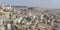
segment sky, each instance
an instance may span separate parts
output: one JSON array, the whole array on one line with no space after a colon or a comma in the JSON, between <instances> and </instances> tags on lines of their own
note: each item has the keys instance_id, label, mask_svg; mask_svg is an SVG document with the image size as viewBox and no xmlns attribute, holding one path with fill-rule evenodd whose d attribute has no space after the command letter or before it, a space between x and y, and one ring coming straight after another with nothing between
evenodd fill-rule
<instances>
[{"instance_id":1,"label":"sky","mask_svg":"<svg viewBox=\"0 0 60 30\"><path fill-rule=\"evenodd\" d=\"M42 7L53 8L60 8L60 0L0 0L0 4L3 3L1 4L6 4L18 6L35 6Z\"/></svg>"}]
</instances>

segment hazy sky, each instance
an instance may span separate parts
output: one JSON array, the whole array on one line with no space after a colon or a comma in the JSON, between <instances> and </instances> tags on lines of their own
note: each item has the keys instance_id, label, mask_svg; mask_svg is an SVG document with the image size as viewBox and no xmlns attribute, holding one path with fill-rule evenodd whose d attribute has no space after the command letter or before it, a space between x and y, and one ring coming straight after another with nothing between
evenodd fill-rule
<instances>
[{"instance_id":1,"label":"hazy sky","mask_svg":"<svg viewBox=\"0 0 60 30\"><path fill-rule=\"evenodd\" d=\"M13 5L25 6L38 6L51 8L60 8L60 0L0 0L0 3L3 3Z\"/></svg>"}]
</instances>

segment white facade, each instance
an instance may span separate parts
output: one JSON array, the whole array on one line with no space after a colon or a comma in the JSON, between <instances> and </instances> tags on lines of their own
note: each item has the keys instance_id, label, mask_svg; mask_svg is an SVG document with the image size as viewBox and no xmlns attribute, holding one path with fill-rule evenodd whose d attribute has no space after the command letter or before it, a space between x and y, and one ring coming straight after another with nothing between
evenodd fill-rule
<instances>
[{"instance_id":1,"label":"white facade","mask_svg":"<svg viewBox=\"0 0 60 30\"><path fill-rule=\"evenodd\" d=\"M7 29L11 29L11 24L7 24Z\"/></svg>"}]
</instances>

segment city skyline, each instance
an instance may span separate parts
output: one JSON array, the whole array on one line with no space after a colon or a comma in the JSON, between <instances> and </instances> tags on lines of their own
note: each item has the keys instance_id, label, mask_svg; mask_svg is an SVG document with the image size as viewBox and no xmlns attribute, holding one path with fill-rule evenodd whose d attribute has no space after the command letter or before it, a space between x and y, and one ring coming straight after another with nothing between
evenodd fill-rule
<instances>
[{"instance_id":1,"label":"city skyline","mask_svg":"<svg viewBox=\"0 0 60 30\"><path fill-rule=\"evenodd\" d=\"M3 4L7 4L17 6L35 6L42 7L53 8L60 8L60 0L0 0L0 5L2 3Z\"/></svg>"}]
</instances>

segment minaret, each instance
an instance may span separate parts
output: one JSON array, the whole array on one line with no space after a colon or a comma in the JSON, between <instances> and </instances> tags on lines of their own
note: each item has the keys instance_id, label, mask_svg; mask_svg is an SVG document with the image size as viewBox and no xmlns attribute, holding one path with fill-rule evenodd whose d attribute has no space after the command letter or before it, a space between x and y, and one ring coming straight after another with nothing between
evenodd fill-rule
<instances>
[{"instance_id":1,"label":"minaret","mask_svg":"<svg viewBox=\"0 0 60 30\"><path fill-rule=\"evenodd\" d=\"M1 8L4 9L5 9L5 4L1 4Z\"/></svg>"}]
</instances>

